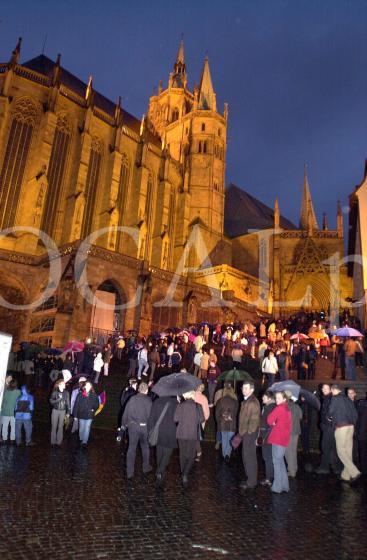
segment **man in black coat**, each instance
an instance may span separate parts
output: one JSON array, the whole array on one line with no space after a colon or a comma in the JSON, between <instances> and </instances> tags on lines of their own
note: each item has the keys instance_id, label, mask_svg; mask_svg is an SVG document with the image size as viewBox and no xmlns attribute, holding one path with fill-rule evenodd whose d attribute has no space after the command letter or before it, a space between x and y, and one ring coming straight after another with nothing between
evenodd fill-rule
<instances>
[{"instance_id":1,"label":"man in black coat","mask_svg":"<svg viewBox=\"0 0 367 560\"><path fill-rule=\"evenodd\" d=\"M360 464L362 474L367 474L367 398L359 400L357 412L358 412L357 431L358 446L359 450Z\"/></svg>"},{"instance_id":2,"label":"man in black coat","mask_svg":"<svg viewBox=\"0 0 367 560\"><path fill-rule=\"evenodd\" d=\"M322 404L320 414L320 428L322 433L321 438L321 451L322 453L320 466L314 471L318 474L330 474L330 465L333 472L339 473L342 469L342 465L338 458L336 451L336 446L334 434L334 430L330 416L329 409L332 397L331 388L330 384L324 383L321 388L322 396Z\"/></svg>"},{"instance_id":3,"label":"man in black coat","mask_svg":"<svg viewBox=\"0 0 367 560\"><path fill-rule=\"evenodd\" d=\"M156 456L157 468L156 475L158 484L163 480L173 449L177 448L176 429L176 425L174 421L174 416L178 403L176 397L161 397L154 400L148 422L148 433L155 427L160 418L164 410L164 416L163 416L159 425L157 446L156 447Z\"/></svg>"},{"instance_id":4,"label":"man in black coat","mask_svg":"<svg viewBox=\"0 0 367 560\"><path fill-rule=\"evenodd\" d=\"M140 445L143 461L143 472L148 474L152 469L150 463L147 425L151 410L152 405L152 401L148 395L148 386L145 382L139 384L138 394L130 398L126 406L122 419L122 424L128 427L129 441L129 445L127 455L127 478L132 479L134 474L134 470L136 455L136 449L138 444Z\"/></svg>"}]
</instances>

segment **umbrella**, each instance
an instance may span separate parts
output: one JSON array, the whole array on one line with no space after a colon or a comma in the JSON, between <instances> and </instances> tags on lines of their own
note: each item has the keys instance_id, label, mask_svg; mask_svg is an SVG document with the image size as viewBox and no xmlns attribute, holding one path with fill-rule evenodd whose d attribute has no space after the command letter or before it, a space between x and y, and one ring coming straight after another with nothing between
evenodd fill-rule
<instances>
[{"instance_id":1,"label":"umbrella","mask_svg":"<svg viewBox=\"0 0 367 560\"><path fill-rule=\"evenodd\" d=\"M310 333L309 334L309 338L311 338L315 340L322 339L326 336L321 332L317 331L315 331Z\"/></svg>"},{"instance_id":2,"label":"umbrella","mask_svg":"<svg viewBox=\"0 0 367 560\"><path fill-rule=\"evenodd\" d=\"M47 348L43 350L44 353L48 355L54 355L54 356L62 354L62 350L55 348Z\"/></svg>"},{"instance_id":3,"label":"umbrella","mask_svg":"<svg viewBox=\"0 0 367 560\"><path fill-rule=\"evenodd\" d=\"M174 373L167 376L160 378L158 382L154 386L151 390L161 397L166 396L178 396L190 391L195 391L202 382L201 380L194 376L190 374L184 373Z\"/></svg>"},{"instance_id":4,"label":"umbrella","mask_svg":"<svg viewBox=\"0 0 367 560\"><path fill-rule=\"evenodd\" d=\"M290 340L296 340L294 339L303 340L310 338L306 335L302 333L297 332L297 333L292 335L290 338Z\"/></svg>"},{"instance_id":5,"label":"umbrella","mask_svg":"<svg viewBox=\"0 0 367 560\"><path fill-rule=\"evenodd\" d=\"M317 409L318 410L320 410L321 406L320 401L316 395L312 392L305 389L301 388L299 395L300 397L304 397L305 401L311 406Z\"/></svg>"},{"instance_id":6,"label":"umbrella","mask_svg":"<svg viewBox=\"0 0 367 560\"><path fill-rule=\"evenodd\" d=\"M274 383L270 388L269 386L269 391L274 392L286 391L290 391L294 397L298 399L301 388L298 384L291 380L285 380L287 381L282 381Z\"/></svg>"},{"instance_id":7,"label":"umbrella","mask_svg":"<svg viewBox=\"0 0 367 560\"><path fill-rule=\"evenodd\" d=\"M99 397L99 406L95 413L95 416L99 414L102 410L104 407L106 403L106 393L104 390L103 392L99 394L98 399Z\"/></svg>"},{"instance_id":8,"label":"umbrella","mask_svg":"<svg viewBox=\"0 0 367 560\"><path fill-rule=\"evenodd\" d=\"M230 381L249 381L254 382L254 380L249 373L243 370L238 370L236 368L229 370L222 373L218 378L219 380Z\"/></svg>"},{"instance_id":9,"label":"umbrella","mask_svg":"<svg viewBox=\"0 0 367 560\"><path fill-rule=\"evenodd\" d=\"M333 333L331 334L341 337L363 337L363 334L361 333L357 330L353 328L347 327L343 327L331 332Z\"/></svg>"},{"instance_id":10,"label":"umbrella","mask_svg":"<svg viewBox=\"0 0 367 560\"><path fill-rule=\"evenodd\" d=\"M74 341L69 341L66 345L63 350L65 352L80 352L84 350L84 346L85 346L83 342L72 340Z\"/></svg>"}]
</instances>

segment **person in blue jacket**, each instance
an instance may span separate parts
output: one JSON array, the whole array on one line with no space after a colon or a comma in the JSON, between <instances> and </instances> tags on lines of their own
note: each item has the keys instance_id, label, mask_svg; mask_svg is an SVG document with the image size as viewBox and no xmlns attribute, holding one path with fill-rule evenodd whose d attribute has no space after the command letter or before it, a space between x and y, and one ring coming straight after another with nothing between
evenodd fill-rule
<instances>
[{"instance_id":1,"label":"person in blue jacket","mask_svg":"<svg viewBox=\"0 0 367 560\"><path fill-rule=\"evenodd\" d=\"M21 394L18 398L15 405L15 426L16 444L19 446L22 442L22 427L24 427L25 434L26 438L26 445L29 446L34 445L32 441L32 431L33 427L32 420L32 415L34 408L34 397L27 390L27 388L24 384L21 388Z\"/></svg>"}]
</instances>

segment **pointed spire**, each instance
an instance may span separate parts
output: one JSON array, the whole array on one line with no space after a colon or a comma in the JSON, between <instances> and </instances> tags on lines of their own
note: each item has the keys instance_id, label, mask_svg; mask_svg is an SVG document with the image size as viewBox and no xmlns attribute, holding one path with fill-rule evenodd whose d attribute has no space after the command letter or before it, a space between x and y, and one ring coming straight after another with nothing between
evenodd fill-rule
<instances>
[{"instance_id":1,"label":"pointed spire","mask_svg":"<svg viewBox=\"0 0 367 560\"><path fill-rule=\"evenodd\" d=\"M12 52L12 55L10 60L10 64L13 65L18 64L20 55L21 45L22 41L22 37L19 37L15 48Z\"/></svg>"},{"instance_id":2,"label":"pointed spire","mask_svg":"<svg viewBox=\"0 0 367 560\"><path fill-rule=\"evenodd\" d=\"M199 89L199 109L206 109L216 111L216 96L213 88L209 65L208 57L206 55L204 62Z\"/></svg>"},{"instance_id":3,"label":"pointed spire","mask_svg":"<svg viewBox=\"0 0 367 560\"><path fill-rule=\"evenodd\" d=\"M337 227L338 237L341 238L343 237L343 216L341 204L339 200L337 202Z\"/></svg>"},{"instance_id":4,"label":"pointed spire","mask_svg":"<svg viewBox=\"0 0 367 560\"><path fill-rule=\"evenodd\" d=\"M145 132L146 126L146 116L144 113L142 116L140 127L140 136L143 136Z\"/></svg>"},{"instance_id":5,"label":"pointed spire","mask_svg":"<svg viewBox=\"0 0 367 560\"><path fill-rule=\"evenodd\" d=\"M59 85L60 79L61 60L61 56L60 52L57 56L57 59L54 66L53 70L52 85Z\"/></svg>"},{"instance_id":6,"label":"pointed spire","mask_svg":"<svg viewBox=\"0 0 367 560\"><path fill-rule=\"evenodd\" d=\"M116 126L118 126L121 124L122 116L121 97L120 95L115 106L115 113L114 115Z\"/></svg>"},{"instance_id":7,"label":"pointed spire","mask_svg":"<svg viewBox=\"0 0 367 560\"><path fill-rule=\"evenodd\" d=\"M86 87L85 99L89 102L91 98L93 86L93 77L91 74L89 77L87 88Z\"/></svg>"},{"instance_id":8,"label":"pointed spire","mask_svg":"<svg viewBox=\"0 0 367 560\"><path fill-rule=\"evenodd\" d=\"M187 83L186 68L184 52L184 48L183 37L181 39L176 59L174 66L173 71L170 75L169 83L170 87L179 88L186 88Z\"/></svg>"},{"instance_id":9,"label":"pointed spire","mask_svg":"<svg viewBox=\"0 0 367 560\"><path fill-rule=\"evenodd\" d=\"M280 227L280 214L279 207L278 198L277 196L275 200L274 211L274 229L279 229Z\"/></svg>"},{"instance_id":10,"label":"pointed spire","mask_svg":"<svg viewBox=\"0 0 367 560\"><path fill-rule=\"evenodd\" d=\"M181 64L185 64L184 45L183 39L183 35L181 35L181 39L177 55L176 60L176 64L181 63Z\"/></svg>"},{"instance_id":11,"label":"pointed spire","mask_svg":"<svg viewBox=\"0 0 367 560\"><path fill-rule=\"evenodd\" d=\"M327 214L325 213L323 213L323 230L326 231L329 229L328 226L328 221Z\"/></svg>"},{"instance_id":12,"label":"pointed spire","mask_svg":"<svg viewBox=\"0 0 367 560\"><path fill-rule=\"evenodd\" d=\"M305 163L304 169L304 173L303 192L301 209L299 227L303 230L310 230L319 229L318 224L314 210L310 192L310 190L307 173L307 167Z\"/></svg>"}]
</instances>

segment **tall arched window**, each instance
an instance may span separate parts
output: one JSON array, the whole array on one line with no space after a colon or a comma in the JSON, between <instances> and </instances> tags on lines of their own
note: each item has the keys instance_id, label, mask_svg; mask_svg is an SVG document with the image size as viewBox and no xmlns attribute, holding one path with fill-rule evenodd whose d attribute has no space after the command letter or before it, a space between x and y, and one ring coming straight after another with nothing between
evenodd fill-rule
<instances>
[{"instance_id":1,"label":"tall arched window","mask_svg":"<svg viewBox=\"0 0 367 560\"><path fill-rule=\"evenodd\" d=\"M146 201L145 206L145 214L146 220L148 227L151 225L152 211L152 206L153 188L153 184L151 175L149 175L147 183Z\"/></svg>"},{"instance_id":2,"label":"tall arched window","mask_svg":"<svg viewBox=\"0 0 367 560\"><path fill-rule=\"evenodd\" d=\"M58 205L60 204L67 157L70 140L70 126L65 116L58 116L56 127L47 175L48 181L48 189L42 221L41 229L51 236L55 230Z\"/></svg>"},{"instance_id":3,"label":"tall arched window","mask_svg":"<svg viewBox=\"0 0 367 560\"><path fill-rule=\"evenodd\" d=\"M123 226L123 222L126 204L128 187L129 179L129 163L126 154L123 154L122 157L120 173L119 184L118 192L116 201L116 205L119 212L119 226ZM117 232L116 250L120 247L120 243L122 236L122 231Z\"/></svg>"},{"instance_id":4,"label":"tall arched window","mask_svg":"<svg viewBox=\"0 0 367 560\"><path fill-rule=\"evenodd\" d=\"M172 112L172 115L171 122L173 122L179 119L179 110L178 108L174 108Z\"/></svg>"},{"instance_id":5,"label":"tall arched window","mask_svg":"<svg viewBox=\"0 0 367 560\"><path fill-rule=\"evenodd\" d=\"M101 168L102 156L102 145L99 139L93 137L92 141L89 160L86 183L85 194L85 207L83 225L82 236L85 237L91 233L97 195L97 191Z\"/></svg>"},{"instance_id":6,"label":"tall arched window","mask_svg":"<svg viewBox=\"0 0 367 560\"><path fill-rule=\"evenodd\" d=\"M120 214L120 225L122 225L122 220L125 209L127 193L129 177L129 165L127 156L124 153L122 156L121 168L120 172L119 185L117 199L116 203Z\"/></svg>"},{"instance_id":7,"label":"tall arched window","mask_svg":"<svg viewBox=\"0 0 367 560\"><path fill-rule=\"evenodd\" d=\"M2 229L13 226L14 223L26 165L32 138L37 119L37 109L31 99L23 98L16 103L14 111L12 115L10 128L7 145L0 177L0 225Z\"/></svg>"}]
</instances>

